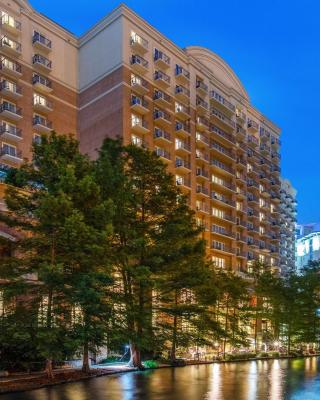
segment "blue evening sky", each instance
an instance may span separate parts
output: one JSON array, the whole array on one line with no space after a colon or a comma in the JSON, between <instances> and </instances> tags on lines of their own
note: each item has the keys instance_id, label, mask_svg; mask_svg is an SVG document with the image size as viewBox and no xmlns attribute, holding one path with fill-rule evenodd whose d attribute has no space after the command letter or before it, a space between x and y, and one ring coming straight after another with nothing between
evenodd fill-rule
<instances>
[{"instance_id":1,"label":"blue evening sky","mask_svg":"<svg viewBox=\"0 0 320 400\"><path fill-rule=\"evenodd\" d=\"M306 223L320 220L320 167L318 163L320 155L320 129L316 119L320 116L320 25L319 21L320 5L319 0L229 0L225 1L209 0L162 0L158 2L147 0L127 0L126 4L179 46L197 45L209 48L229 63L246 88L253 104L267 116L282 128L282 176L289 178L298 191L298 221ZM85 31L119 4L117 0L30 0L31 4L38 10L78 35Z\"/></svg>"}]
</instances>

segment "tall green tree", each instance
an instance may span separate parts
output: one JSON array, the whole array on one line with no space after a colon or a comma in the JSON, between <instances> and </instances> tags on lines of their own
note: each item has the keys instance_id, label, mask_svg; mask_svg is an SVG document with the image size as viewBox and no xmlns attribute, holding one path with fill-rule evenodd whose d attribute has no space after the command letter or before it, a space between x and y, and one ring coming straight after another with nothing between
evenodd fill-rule
<instances>
[{"instance_id":1,"label":"tall green tree","mask_svg":"<svg viewBox=\"0 0 320 400\"><path fill-rule=\"evenodd\" d=\"M111 270L109 262L108 244L112 229L111 223L113 208L111 201L104 201L98 185L94 179L94 165L87 157L80 154L77 141L71 138L54 134L42 138L41 144L33 144L33 163L9 175L9 183L20 187L10 186L5 197L9 212L1 215L1 220L21 232L21 239L17 244L17 256L1 263L1 273L6 273L10 267L10 279L15 279L16 284L26 286L26 277L33 277L33 289L26 294L31 298L38 299L40 305L39 312L41 316L37 332L39 354L46 358L46 369L49 377L53 377L52 362L63 357L60 340L63 335L68 346L76 350L81 347L83 354L83 368L86 372L89 367L88 355L90 348L103 344L105 337L106 318L110 306L106 300L111 281ZM79 318L75 321L72 316L76 309Z\"/></svg>"}]
</instances>

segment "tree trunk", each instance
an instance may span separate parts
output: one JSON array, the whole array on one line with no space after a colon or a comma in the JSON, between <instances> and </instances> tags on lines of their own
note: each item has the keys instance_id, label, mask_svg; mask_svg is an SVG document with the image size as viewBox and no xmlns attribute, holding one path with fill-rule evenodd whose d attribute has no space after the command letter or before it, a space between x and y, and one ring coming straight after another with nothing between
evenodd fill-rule
<instances>
[{"instance_id":1,"label":"tree trunk","mask_svg":"<svg viewBox=\"0 0 320 400\"><path fill-rule=\"evenodd\" d=\"M91 372L90 371L89 354L89 347L87 342L86 342L83 347L83 359L82 372L87 373Z\"/></svg>"},{"instance_id":2,"label":"tree trunk","mask_svg":"<svg viewBox=\"0 0 320 400\"><path fill-rule=\"evenodd\" d=\"M144 368L141 361L141 352L137 345L133 344L135 343L130 343L130 360L128 365L131 367L138 368L139 370L143 370Z\"/></svg>"},{"instance_id":3,"label":"tree trunk","mask_svg":"<svg viewBox=\"0 0 320 400\"><path fill-rule=\"evenodd\" d=\"M53 364L51 359L47 359L46 362L45 371L47 375L48 379L52 380L54 379L53 368Z\"/></svg>"},{"instance_id":4,"label":"tree trunk","mask_svg":"<svg viewBox=\"0 0 320 400\"><path fill-rule=\"evenodd\" d=\"M288 343L287 350L287 354L290 355L291 347L291 327L289 323L288 325Z\"/></svg>"},{"instance_id":5,"label":"tree trunk","mask_svg":"<svg viewBox=\"0 0 320 400\"><path fill-rule=\"evenodd\" d=\"M225 336L223 342L223 359L225 359L226 347L227 337L228 323L229 305L229 297L227 300L226 307L225 324Z\"/></svg>"}]
</instances>

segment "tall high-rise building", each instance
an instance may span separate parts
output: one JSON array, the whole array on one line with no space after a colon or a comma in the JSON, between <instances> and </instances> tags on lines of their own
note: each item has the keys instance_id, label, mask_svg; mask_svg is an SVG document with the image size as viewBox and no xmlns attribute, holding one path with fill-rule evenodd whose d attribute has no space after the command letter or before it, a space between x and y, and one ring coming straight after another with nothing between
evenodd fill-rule
<instances>
[{"instance_id":1,"label":"tall high-rise building","mask_svg":"<svg viewBox=\"0 0 320 400\"><path fill-rule=\"evenodd\" d=\"M125 144L131 143L154 150L162 159L175 176L176 183L188 197L191 206L196 212L196 222L204 228L203 235L207 242L208 253L217 266L245 273L256 260L271 265L277 272L280 268L279 252L280 234L280 150L279 128L251 105L248 94L233 70L218 56L209 50L201 47L180 48L123 4L118 7L79 38L37 12L24 0L1 0L1 92L2 100L0 112L1 126L0 141L2 166L17 166L26 158L30 158L30 143L53 129L59 133L72 133L79 138L82 151L94 158L105 137L121 137Z\"/></svg>"},{"instance_id":2,"label":"tall high-rise building","mask_svg":"<svg viewBox=\"0 0 320 400\"><path fill-rule=\"evenodd\" d=\"M280 254L280 261L281 271L284 275L288 271L295 269L295 231L296 227L297 203L296 198L297 192L292 186L289 180L281 178L281 204L280 202L281 217L280 221L281 225L281 229Z\"/></svg>"},{"instance_id":3,"label":"tall high-rise building","mask_svg":"<svg viewBox=\"0 0 320 400\"><path fill-rule=\"evenodd\" d=\"M300 270L305 267L307 267L310 261L320 261L320 223L301 224L296 226L296 246L295 259L296 269Z\"/></svg>"}]
</instances>

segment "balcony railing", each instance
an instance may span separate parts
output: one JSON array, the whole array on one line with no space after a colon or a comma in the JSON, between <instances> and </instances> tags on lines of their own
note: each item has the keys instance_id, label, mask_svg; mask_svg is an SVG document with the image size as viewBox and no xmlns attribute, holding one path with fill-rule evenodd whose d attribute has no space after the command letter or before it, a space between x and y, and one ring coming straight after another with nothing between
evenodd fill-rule
<instances>
[{"instance_id":1,"label":"balcony railing","mask_svg":"<svg viewBox=\"0 0 320 400\"><path fill-rule=\"evenodd\" d=\"M186 79L187 80L191 79L190 78L190 74L186 69L179 65L176 65L175 73L176 77L182 77Z\"/></svg>"},{"instance_id":2,"label":"balcony railing","mask_svg":"<svg viewBox=\"0 0 320 400\"><path fill-rule=\"evenodd\" d=\"M208 110L209 104L208 106L208 102L204 101L203 99L197 96L196 101L196 105L197 107L201 107L206 110Z\"/></svg>"},{"instance_id":3,"label":"balcony railing","mask_svg":"<svg viewBox=\"0 0 320 400\"><path fill-rule=\"evenodd\" d=\"M130 59L131 66L132 65L136 65L140 66L144 69L147 69L149 64L147 60L146 60L142 57L138 55L132 55Z\"/></svg>"},{"instance_id":4,"label":"balcony railing","mask_svg":"<svg viewBox=\"0 0 320 400\"><path fill-rule=\"evenodd\" d=\"M224 107L233 112L235 112L235 106L227 100L217 92L213 90L210 94L210 98L216 101L224 106Z\"/></svg>"},{"instance_id":5,"label":"balcony railing","mask_svg":"<svg viewBox=\"0 0 320 400\"><path fill-rule=\"evenodd\" d=\"M148 102L144 99L137 96L132 96L131 99L131 106L136 106L134 105L140 106L146 108L148 108Z\"/></svg>"},{"instance_id":6,"label":"balcony railing","mask_svg":"<svg viewBox=\"0 0 320 400\"><path fill-rule=\"evenodd\" d=\"M22 88L14 83L4 80L0 83L0 91L5 91L10 92L13 94L17 95L21 95L22 93Z\"/></svg>"},{"instance_id":7,"label":"balcony railing","mask_svg":"<svg viewBox=\"0 0 320 400\"><path fill-rule=\"evenodd\" d=\"M7 26L14 29L14 30L21 31L21 22L16 20L16 19L11 16L7 14L3 14L1 18L1 25L3 26Z\"/></svg>"},{"instance_id":8,"label":"balcony railing","mask_svg":"<svg viewBox=\"0 0 320 400\"><path fill-rule=\"evenodd\" d=\"M211 228L211 232L214 233L218 234L232 238L234 238L234 234L230 231L223 227L218 226L216 225L212 225Z\"/></svg>"},{"instance_id":9,"label":"balcony railing","mask_svg":"<svg viewBox=\"0 0 320 400\"><path fill-rule=\"evenodd\" d=\"M196 88L201 90L206 93L208 92L208 85L206 85L203 81L199 80L197 80L196 83Z\"/></svg>"},{"instance_id":10,"label":"balcony railing","mask_svg":"<svg viewBox=\"0 0 320 400\"><path fill-rule=\"evenodd\" d=\"M156 81L160 81L165 83L169 85L170 83L170 77L168 75L161 71L155 71L154 76L154 80Z\"/></svg>"},{"instance_id":11,"label":"balcony railing","mask_svg":"<svg viewBox=\"0 0 320 400\"><path fill-rule=\"evenodd\" d=\"M191 163L189 161L179 158L177 158L175 164L176 168L182 167L190 170L191 168Z\"/></svg>"},{"instance_id":12,"label":"balcony railing","mask_svg":"<svg viewBox=\"0 0 320 400\"><path fill-rule=\"evenodd\" d=\"M170 57L168 56L163 52L157 49L155 49L154 56L154 61L156 62L160 61L162 65L162 63L166 66L170 66Z\"/></svg>"},{"instance_id":13,"label":"balcony railing","mask_svg":"<svg viewBox=\"0 0 320 400\"><path fill-rule=\"evenodd\" d=\"M235 174L235 170L229 166L217 160L213 159L212 159L210 163L213 166L215 166L233 175Z\"/></svg>"},{"instance_id":14,"label":"balcony railing","mask_svg":"<svg viewBox=\"0 0 320 400\"><path fill-rule=\"evenodd\" d=\"M225 148L217 143L213 141L212 141L210 145L211 148L218 151L219 152L225 155L234 160L235 158L234 154L229 150Z\"/></svg>"},{"instance_id":15,"label":"balcony railing","mask_svg":"<svg viewBox=\"0 0 320 400\"><path fill-rule=\"evenodd\" d=\"M236 189L236 187L232 184L226 181L212 181L213 184L217 184L231 190L231 191L235 191Z\"/></svg>"},{"instance_id":16,"label":"balcony railing","mask_svg":"<svg viewBox=\"0 0 320 400\"><path fill-rule=\"evenodd\" d=\"M220 194L215 192L211 192L211 198L212 200L216 200L221 202L232 207L234 207L236 206L236 202Z\"/></svg>"},{"instance_id":17,"label":"balcony railing","mask_svg":"<svg viewBox=\"0 0 320 400\"><path fill-rule=\"evenodd\" d=\"M21 65L15 62L9 60L5 58L2 58L0 65L0 69L3 70L8 70L13 72L14 73L20 74L22 73L22 69Z\"/></svg>"},{"instance_id":18,"label":"balcony railing","mask_svg":"<svg viewBox=\"0 0 320 400\"><path fill-rule=\"evenodd\" d=\"M170 133L169 133L164 130L157 128L155 128L154 133L154 138L156 139L160 139L160 138L164 139L168 141L171 141L171 137Z\"/></svg>"},{"instance_id":19,"label":"balcony railing","mask_svg":"<svg viewBox=\"0 0 320 400\"><path fill-rule=\"evenodd\" d=\"M22 136L22 131L16 127L11 125L5 124L4 124L0 126L0 135L2 135L6 134L19 138L23 137Z\"/></svg>"},{"instance_id":20,"label":"balcony railing","mask_svg":"<svg viewBox=\"0 0 320 400\"><path fill-rule=\"evenodd\" d=\"M209 172L201 168L197 168L196 171L196 176L198 177L202 177L208 179L209 177Z\"/></svg>"},{"instance_id":21,"label":"balcony railing","mask_svg":"<svg viewBox=\"0 0 320 400\"><path fill-rule=\"evenodd\" d=\"M258 123L253 120L249 119L248 118L247 124L247 128L252 130L257 131L259 130L259 126Z\"/></svg>"},{"instance_id":22,"label":"balcony railing","mask_svg":"<svg viewBox=\"0 0 320 400\"><path fill-rule=\"evenodd\" d=\"M221 121L225 124L234 129L235 127L235 122L232 120L227 116L215 108L212 107L210 111L211 111L211 116L213 116L220 120Z\"/></svg>"},{"instance_id":23,"label":"balcony railing","mask_svg":"<svg viewBox=\"0 0 320 400\"><path fill-rule=\"evenodd\" d=\"M190 96L190 90L184 87L185 86L177 85L175 89L175 94L185 95L183 96L188 97Z\"/></svg>"},{"instance_id":24,"label":"balcony railing","mask_svg":"<svg viewBox=\"0 0 320 400\"><path fill-rule=\"evenodd\" d=\"M51 129L52 129L52 122L43 117L39 116L35 116L33 119L33 125L40 125L46 128Z\"/></svg>"},{"instance_id":25,"label":"balcony railing","mask_svg":"<svg viewBox=\"0 0 320 400\"><path fill-rule=\"evenodd\" d=\"M154 120L157 120L162 119L170 123L171 121L171 115L165 111L163 110L155 110L153 116L154 116Z\"/></svg>"},{"instance_id":26,"label":"balcony railing","mask_svg":"<svg viewBox=\"0 0 320 400\"><path fill-rule=\"evenodd\" d=\"M50 89L52 88L52 82L48 79L44 77L40 76L42 75L35 74L34 76L33 74L32 83L35 84L40 84Z\"/></svg>"},{"instance_id":27,"label":"balcony railing","mask_svg":"<svg viewBox=\"0 0 320 400\"><path fill-rule=\"evenodd\" d=\"M21 45L20 43L8 38L7 36L3 36L0 40L0 45L3 49L7 48L15 52L20 53L21 53Z\"/></svg>"},{"instance_id":28,"label":"balcony railing","mask_svg":"<svg viewBox=\"0 0 320 400\"><path fill-rule=\"evenodd\" d=\"M199 116L198 116L196 120L197 125L202 126L208 129L209 127L209 122L206 118Z\"/></svg>"},{"instance_id":29,"label":"balcony railing","mask_svg":"<svg viewBox=\"0 0 320 400\"><path fill-rule=\"evenodd\" d=\"M218 243L214 242L211 245L211 249L215 250L219 250L227 253L234 254L235 254L235 250L230 247L223 244Z\"/></svg>"},{"instance_id":30,"label":"balcony railing","mask_svg":"<svg viewBox=\"0 0 320 400\"><path fill-rule=\"evenodd\" d=\"M176 120L175 130L178 131L184 131L188 133L189 135L191 131L190 125L177 121Z\"/></svg>"},{"instance_id":31,"label":"balcony railing","mask_svg":"<svg viewBox=\"0 0 320 400\"><path fill-rule=\"evenodd\" d=\"M189 152L191 151L191 147L188 143L181 141L177 141L175 145L175 149L178 150L180 149L185 150Z\"/></svg>"},{"instance_id":32,"label":"balcony railing","mask_svg":"<svg viewBox=\"0 0 320 400\"><path fill-rule=\"evenodd\" d=\"M157 156L164 158L168 160L171 160L171 156L170 152L169 152L166 150L162 148L156 148L155 153L156 151Z\"/></svg>"},{"instance_id":33,"label":"balcony railing","mask_svg":"<svg viewBox=\"0 0 320 400\"><path fill-rule=\"evenodd\" d=\"M227 140L232 143L236 143L236 142L233 136L224 131L212 124L211 123L210 130L211 132L215 133L221 137Z\"/></svg>"},{"instance_id":34,"label":"balcony railing","mask_svg":"<svg viewBox=\"0 0 320 400\"><path fill-rule=\"evenodd\" d=\"M197 185L196 189L196 193L201 194L205 194L203 195L209 196L209 189L203 186L199 185Z\"/></svg>"},{"instance_id":35,"label":"balcony railing","mask_svg":"<svg viewBox=\"0 0 320 400\"><path fill-rule=\"evenodd\" d=\"M136 33L132 32L131 34L130 41L130 45L133 46L138 46L140 49L140 47L145 51L149 50L148 49L148 41Z\"/></svg>"},{"instance_id":36,"label":"balcony railing","mask_svg":"<svg viewBox=\"0 0 320 400\"><path fill-rule=\"evenodd\" d=\"M52 48L52 41L48 39L43 35L42 35L38 32L34 32L33 39L32 38L33 44L34 44L38 43L47 48L50 49Z\"/></svg>"},{"instance_id":37,"label":"balcony railing","mask_svg":"<svg viewBox=\"0 0 320 400\"><path fill-rule=\"evenodd\" d=\"M3 146L0 150L0 156L8 156L19 159L22 159L22 152L14 147L5 145L3 145Z\"/></svg>"},{"instance_id":38,"label":"balcony railing","mask_svg":"<svg viewBox=\"0 0 320 400\"><path fill-rule=\"evenodd\" d=\"M162 100L168 103L172 102L171 101L171 96L170 96L164 92L157 90L155 90L153 99L156 100Z\"/></svg>"},{"instance_id":39,"label":"balcony railing","mask_svg":"<svg viewBox=\"0 0 320 400\"><path fill-rule=\"evenodd\" d=\"M7 111L9 112L17 115L20 116L22 115L22 109L18 107L14 104L9 103L7 102L3 102L0 106L0 113Z\"/></svg>"},{"instance_id":40,"label":"balcony railing","mask_svg":"<svg viewBox=\"0 0 320 400\"><path fill-rule=\"evenodd\" d=\"M52 62L45 57L39 54L35 54L32 60L33 64L38 64L46 68L47 69L51 70L52 68Z\"/></svg>"}]
</instances>

